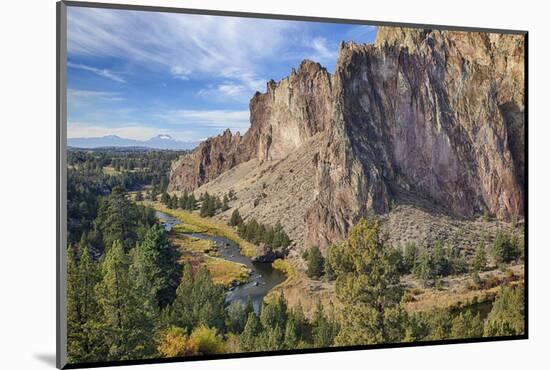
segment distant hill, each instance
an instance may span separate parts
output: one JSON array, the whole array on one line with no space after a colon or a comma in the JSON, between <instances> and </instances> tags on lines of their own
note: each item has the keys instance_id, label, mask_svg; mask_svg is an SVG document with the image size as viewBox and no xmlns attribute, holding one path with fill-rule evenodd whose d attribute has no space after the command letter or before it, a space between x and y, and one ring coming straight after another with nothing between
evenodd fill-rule
<instances>
[{"instance_id":1,"label":"distant hill","mask_svg":"<svg viewBox=\"0 0 550 370\"><path fill-rule=\"evenodd\" d=\"M101 137L73 138L69 138L67 141L68 146L79 148L91 148L114 147L138 147L154 149L169 150L186 150L195 148L199 142L189 142L177 140L166 134L161 134L146 140L139 140L124 138L114 135L109 135Z\"/></svg>"}]
</instances>

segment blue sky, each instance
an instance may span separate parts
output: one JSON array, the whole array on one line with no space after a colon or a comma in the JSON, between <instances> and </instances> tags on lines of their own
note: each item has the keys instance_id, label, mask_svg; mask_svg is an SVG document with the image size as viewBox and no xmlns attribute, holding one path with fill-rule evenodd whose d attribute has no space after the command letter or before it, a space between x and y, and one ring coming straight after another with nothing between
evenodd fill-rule
<instances>
[{"instance_id":1,"label":"blue sky","mask_svg":"<svg viewBox=\"0 0 550 370\"><path fill-rule=\"evenodd\" d=\"M68 138L112 135L142 140L161 134L166 134L183 141L197 141L220 133L226 128L244 133L249 126L248 102L256 91L265 92L267 80L279 80L286 76L306 58L319 62L330 71L334 71L339 43L343 40L371 44L376 34L376 26L350 25L181 14L68 7L68 59L67 64L68 86Z\"/></svg>"}]
</instances>

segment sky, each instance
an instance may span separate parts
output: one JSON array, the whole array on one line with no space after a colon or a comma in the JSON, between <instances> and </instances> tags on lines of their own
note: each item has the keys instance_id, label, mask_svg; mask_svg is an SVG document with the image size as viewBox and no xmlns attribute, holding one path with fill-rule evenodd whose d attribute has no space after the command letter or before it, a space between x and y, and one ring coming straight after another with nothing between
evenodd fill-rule
<instances>
[{"instance_id":1,"label":"sky","mask_svg":"<svg viewBox=\"0 0 550 370\"><path fill-rule=\"evenodd\" d=\"M266 92L266 82L272 79L277 81L289 74L292 68L297 68L303 59L310 59L320 63L330 71L334 71L339 43L343 40L361 43L372 43L376 35L376 26L352 25L152 12L68 7L68 27L67 31L68 138L116 135L126 138L145 140L160 134L167 134L180 141L196 142L218 134L227 128L244 134L249 126L249 102L255 91Z\"/></svg>"}]
</instances>

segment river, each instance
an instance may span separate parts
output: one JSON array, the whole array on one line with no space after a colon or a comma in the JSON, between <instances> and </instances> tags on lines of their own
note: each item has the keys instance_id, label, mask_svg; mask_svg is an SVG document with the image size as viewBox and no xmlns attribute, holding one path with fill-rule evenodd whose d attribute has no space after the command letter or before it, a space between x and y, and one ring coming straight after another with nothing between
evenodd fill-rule
<instances>
[{"instance_id":1,"label":"river","mask_svg":"<svg viewBox=\"0 0 550 370\"><path fill-rule=\"evenodd\" d=\"M230 261L241 263L247 266L251 271L250 279L247 283L232 287L228 289L226 297L226 302L240 301L245 303L250 296L255 310L259 312L263 299L271 289L285 280L286 276L281 272L273 268L270 263L262 263L252 262L251 259L241 254L239 246L233 241L223 237L213 236L200 233L188 233L189 236L213 241L220 258ZM156 216L164 222L165 229L170 232L173 226L181 223L179 220L167 214L156 211Z\"/></svg>"}]
</instances>

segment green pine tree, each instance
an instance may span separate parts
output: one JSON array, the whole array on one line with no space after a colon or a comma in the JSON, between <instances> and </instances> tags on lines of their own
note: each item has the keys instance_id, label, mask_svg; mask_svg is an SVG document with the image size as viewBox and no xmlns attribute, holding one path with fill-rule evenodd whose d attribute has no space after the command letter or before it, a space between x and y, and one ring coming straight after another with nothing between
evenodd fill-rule
<instances>
[{"instance_id":1,"label":"green pine tree","mask_svg":"<svg viewBox=\"0 0 550 370\"><path fill-rule=\"evenodd\" d=\"M307 255L307 268L306 273L308 277L317 279L321 277L324 273L325 267L325 260L318 246L313 246L309 251Z\"/></svg>"},{"instance_id":2,"label":"green pine tree","mask_svg":"<svg viewBox=\"0 0 550 370\"><path fill-rule=\"evenodd\" d=\"M258 317L255 313L250 313L243 331L240 337L240 347L243 352L251 352L259 350L258 345L258 336L263 332L263 328L261 323Z\"/></svg>"},{"instance_id":3,"label":"green pine tree","mask_svg":"<svg viewBox=\"0 0 550 370\"><path fill-rule=\"evenodd\" d=\"M377 343L394 342L402 340L402 333L396 336L395 323L400 321L393 318L389 319L390 313L398 307L403 293L399 280L400 276L397 266L391 263L390 254L392 247L387 245L385 239L381 236L379 224L372 221L360 220L358 224L351 229L347 240L330 248L328 257L336 275L335 293L343 305L341 315L342 319L340 331L334 342L339 345L347 345Z\"/></svg>"},{"instance_id":4,"label":"green pine tree","mask_svg":"<svg viewBox=\"0 0 550 370\"><path fill-rule=\"evenodd\" d=\"M118 360L131 359L133 356L133 341L130 340L129 335L132 329L131 310L132 310L131 287L131 283L128 274L129 264L129 260L120 241L115 241L112 246L107 252L104 260L101 266L102 279L96 287L96 293L102 313L102 323L105 329L105 343L108 348L107 360Z\"/></svg>"}]
</instances>

